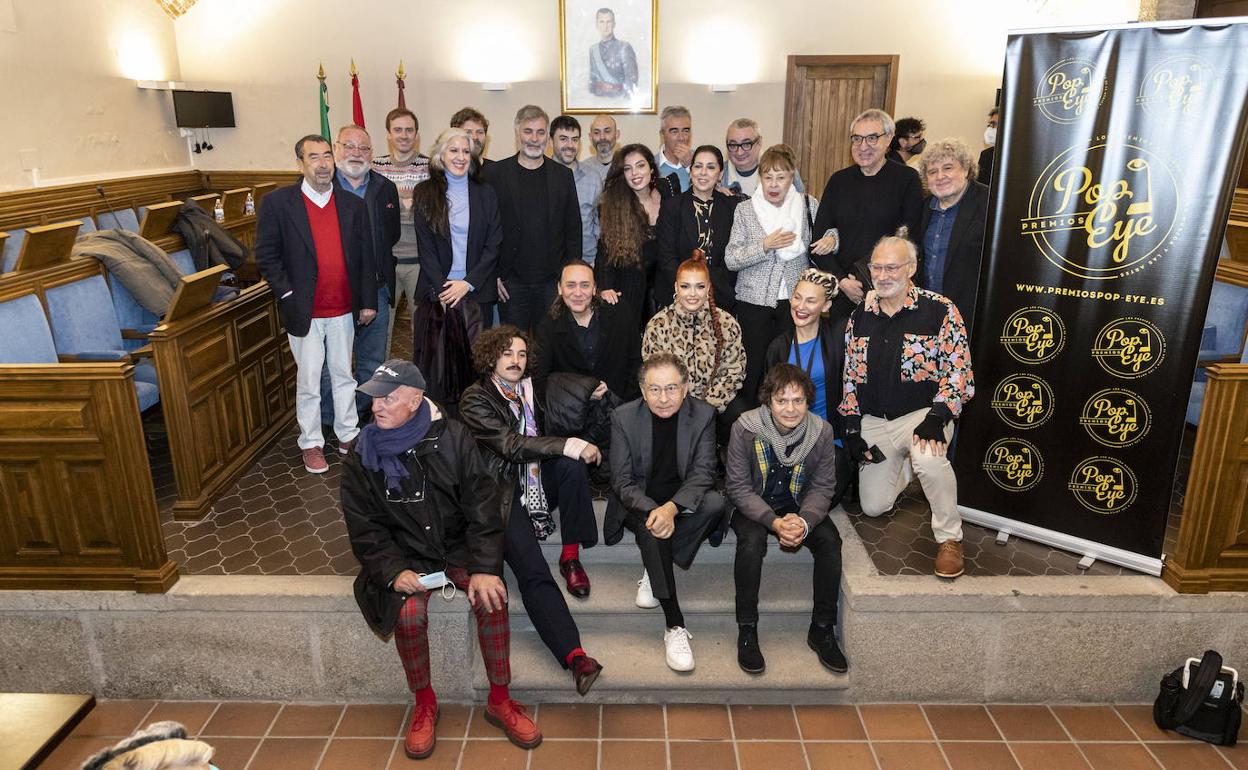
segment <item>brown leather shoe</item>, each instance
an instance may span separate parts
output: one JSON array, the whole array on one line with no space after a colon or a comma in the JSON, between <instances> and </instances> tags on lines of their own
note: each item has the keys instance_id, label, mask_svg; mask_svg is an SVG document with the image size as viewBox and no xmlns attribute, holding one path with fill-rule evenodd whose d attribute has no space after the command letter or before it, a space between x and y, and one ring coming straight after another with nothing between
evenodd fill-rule
<instances>
[{"instance_id":1,"label":"brown leather shoe","mask_svg":"<svg viewBox=\"0 0 1248 770\"><path fill-rule=\"evenodd\" d=\"M328 465L324 455L322 447L312 447L302 450L302 458L306 471L313 474L321 474L327 472Z\"/></svg>"},{"instance_id":2,"label":"brown leather shoe","mask_svg":"<svg viewBox=\"0 0 1248 770\"><path fill-rule=\"evenodd\" d=\"M348 441L343 441L339 442L339 453L343 455L349 455L354 448L357 442L356 437Z\"/></svg>"},{"instance_id":3,"label":"brown leather shoe","mask_svg":"<svg viewBox=\"0 0 1248 770\"><path fill-rule=\"evenodd\" d=\"M405 738L404 749L407 756L412 759L424 759L433 753L436 743L436 724L440 715L437 705L423 705L417 704L414 708L413 719Z\"/></svg>"},{"instance_id":4,"label":"brown leather shoe","mask_svg":"<svg viewBox=\"0 0 1248 770\"><path fill-rule=\"evenodd\" d=\"M603 668L596 660L591 657L583 655L578 655L573 659L571 668L577 692L582 696L586 695L598 677Z\"/></svg>"},{"instance_id":5,"label":"brown leather shoe","mask_svg":"<svg viewBox=\"0 0 1248 770\"><path fill-rule=\"evenodd\" d=\"M963 548L960 542L950 540L940 544L935 559L935 575L942 578L953 579L963 574L964 568Z\"/></svg>"},{"instance_id":6,"label":"brown leather shoe","mask_svg":"<svg viewBox=\"0 0 1248 770\"><path fill-rule=\"evenodd\" d=\"M542 741L542 736L533 720L528 716L524 706L511 699L499 704L487 703L485 714L486 721L503 730L507 737L514 745L526 749L536 748Z\"/></svg>"},{"instance_id":7,"label":"brown leather shoe","mask_svg":"<svg viewBox=\"0 0 1248 770\"><path fill-rule=\"evenodd\" d=\"M572 596L579 598L587 598L590 594L591 587L589 578L579 559L568 559L560 562L559 566L561 574L565 578L568 591Z\"/></svg>"}]
</instances>

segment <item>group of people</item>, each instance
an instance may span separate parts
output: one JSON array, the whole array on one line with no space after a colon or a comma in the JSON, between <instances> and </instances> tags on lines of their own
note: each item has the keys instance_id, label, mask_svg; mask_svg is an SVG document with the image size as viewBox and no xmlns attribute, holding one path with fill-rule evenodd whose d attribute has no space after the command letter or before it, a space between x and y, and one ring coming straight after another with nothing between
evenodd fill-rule
<instances>
[{"instance_id":1,"label":"group of people","mask_svg":"<svg viewBox=\"0 0 1248 770\"><path fill-rule=\"evenodd\" d=\"M856 495L865 516L888 514L901 491L917 476L932 508L936 576L953 579L964 571L955 479L946 455L962 405L974 395L967 322L974 308L988 196L968 146L957 139L905 144L919 170L888 156L899 127L881 109L866 110L848 126L854 164L831 175L819 200L805 192L794 151L784 144L765 148L754 120L737 119L727 129L728 164L717 145L692 146L692 119L685 107L664 108L657 154L641 144L625 144L609 115L590 124L594 154L580 158L581 124L528 105L514 117L517 153L498 162L485 159L488 121L471 107L458 112L423 157L415 115L400 107L386 117L389 154L375 159L366 130L344 126L334 143L312 135L295 145L304 180L264 198L259 216L256 262L273 289L299 372L296 403L305 468L325 472L323 424L333 426L344 461L340 497L353 549L362 566L355 593L370 627L394 640L417 703L404 748L414 758L433 752L437 707L429 672L427 604L433 591L466 593L474 612L490 691L485 716L519 746L536 747L542 735L523 707L511 699L506 563L538 635L584 696L604 668L584 647L565 594L543 554L541 543L559 532L558 573L573 599L589 598L592 584L579 553L600 540L590 489L596 479L610 489L602 537L611 546L631 531L643 562L635 603L664 614L664 660L675 672L694 669L691 636L680 608L674 566L689 570L702 543L717 545L730 527L737 537L734 567L739 667L754 675L766 671L758 630L760 570L772 536L786 552L806 546L814 559L809 645L822 665L839 673L849 666L835 632L841 571L840 534L828 515L841 499ZM401 293L412 307L414 355L382 361L395 302Z\"/></svg>"}]
</instances>

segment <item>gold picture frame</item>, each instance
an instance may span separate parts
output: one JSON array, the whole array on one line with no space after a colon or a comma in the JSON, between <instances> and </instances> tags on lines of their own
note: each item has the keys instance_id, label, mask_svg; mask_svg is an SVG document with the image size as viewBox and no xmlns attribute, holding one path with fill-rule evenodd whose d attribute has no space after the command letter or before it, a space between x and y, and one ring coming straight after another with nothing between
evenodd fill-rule
<instances>
[{"instance_id":1,"label":"gold picture frame","mask_svg":"<svg viewBox=\"0 0 1248 770\"><path fill-rule=\"evenodd\" d=\"M561 107L564 114L657 114L658 54L658 0L559 0ZM610 10L610 16L599 11Z\"/></svg>"}]
</instances>

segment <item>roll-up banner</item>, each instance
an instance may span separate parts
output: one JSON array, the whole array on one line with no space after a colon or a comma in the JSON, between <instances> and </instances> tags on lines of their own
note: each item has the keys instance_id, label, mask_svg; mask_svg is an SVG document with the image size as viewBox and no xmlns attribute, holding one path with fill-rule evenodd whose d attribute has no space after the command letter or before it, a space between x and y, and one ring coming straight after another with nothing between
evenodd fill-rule
<instances>
[{"instance_id":1,"label":"roll-up banner","mask_svg":"<svg viewBox=\"0 0 1248 770\"><path fill-rule=\"evenodd\" d=\"M997 149L972 346L977 395L962 414L955 459L963 515L968 521L1158 575L1186 408L1217 260L1248 129L1248 25L1241 19L1095 30L1021 33L1008 37L1001 137Z\"/></svg>"}]
</instances>

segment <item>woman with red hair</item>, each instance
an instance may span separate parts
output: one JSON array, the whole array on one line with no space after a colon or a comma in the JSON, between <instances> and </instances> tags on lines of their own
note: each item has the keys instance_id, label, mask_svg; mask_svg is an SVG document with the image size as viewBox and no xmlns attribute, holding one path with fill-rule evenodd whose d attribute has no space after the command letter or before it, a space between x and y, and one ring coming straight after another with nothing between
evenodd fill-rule
<instances>
[{"instance_id":1,"label":"woman with red hair","mask_svg":"<svg viewBox=\"0 0 1248 770\"><path fill-rule=\"evenodd\" d=\"M738 407L734 403L745 377L746 360L739 323L730 314L716 306L710 271L701 251L695 249L693 256L680 264L676 273L674 302L654 315L647 324L642 343L642 360L661 352L673 353L684 361L689 373L689 395L704 400L719 412L722 437L725 441L732 423L746 405L743 401Z\"/></svg>"}]
</instances>

